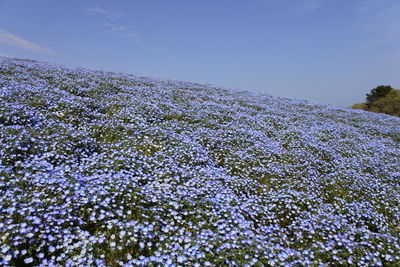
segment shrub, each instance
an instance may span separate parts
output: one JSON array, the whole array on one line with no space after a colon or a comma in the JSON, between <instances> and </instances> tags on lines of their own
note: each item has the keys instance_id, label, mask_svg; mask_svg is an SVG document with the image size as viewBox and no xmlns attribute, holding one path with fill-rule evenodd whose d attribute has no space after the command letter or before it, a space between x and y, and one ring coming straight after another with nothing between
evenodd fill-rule
<instances>
[{"instance_id":1,"label":"shrub","mask_svg":"<svg viewBox=\"0 0 400 267\"><path fill-rule=\"evenodd\" d=\"M371 104L370 110L374 112L383 113L400 117L400 90L392 90L385 96L381 98L380 98Z\"/></svg>"},{"instance_id":2,"label":"shrub","mask_svg":"<svg viewBox=\"0 0 400 267\"><path fill-rule=\"evenodd\" d=\"M381 85L371 90L369 94L367 94L366 103L357 103L351 106L351 108L356 109L360 109L373 112L380 113L384 113L389 115L398 116L400 117L400 90L394 89L390 86Z\"/></svg>"},{"instance_id":3,"label":"shrub","mask_svg":"<svg viewBox=\"0 0 400 267\"><path fill-rule=\"evenodd\" d=\"M368 108L370 108L373 102L387 95L393 89L391 86L387 85L380 85L370 91L370 93L366 95L366 104Z\"/></svg>"},{"instance_id":4,"label":"shrub","mask_svg":"<svg viewBox=\"0 0 400 267\"><path fill-rule=\"evenodd\" d=\"M364 103L355 103L357 104L353 104L351 107L351 108L356 109L360 109L365 110L366 108L366 104Z\"/></svg>"}]
</instances>

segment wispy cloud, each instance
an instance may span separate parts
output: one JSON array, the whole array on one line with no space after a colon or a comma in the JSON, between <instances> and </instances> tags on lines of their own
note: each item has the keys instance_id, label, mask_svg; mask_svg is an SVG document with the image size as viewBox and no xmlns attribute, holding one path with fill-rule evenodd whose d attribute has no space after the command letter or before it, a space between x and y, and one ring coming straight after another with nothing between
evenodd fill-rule
<instances>
[{"instance_id":1,"label":"wispy cloud","mask_svg":"<svg viewBox=\"0 0 400 267\"><path fill-rule=\"evenodd\" d=\"M11 46L20 48L34 52L39 53L50 55L57 55L55 54L57 53L52 50L38 45L30 42L24 39L13 34L2 29L0 29L0 43L6 44Z\"/></svg>"},{"instance_id":2,"label":"wispy cloud","mask_svg":"<svg viewBox=\"0 0 400 267\"><path fill-rule=\"evenodd\" d=\"M112 13L110 14L106 14L106 15L105 17L110 20L112 20L110 21L116 20L120 18L124 17L124 15L116 13Z\"/></svg>"},{"instance_id":3,"label":"wispy cloud","mask_svg":"<svg viewBox=\"0 0 400 267\"><path fill-rule=\"evenodd\" d=\"M104 9L98 6L94 6L96 7L88 8L87 10L88 14L93 15L98 15L103 17L105 21L102 25L105 29L104 32L107 33L118 33L118 34L127 38L135 42L140 42L140 40L137 35L132 29L132 27L130 27L121 23L119 23L119 20L124 17L124 15L119 13Z\"/></svg>"},{"instance_id":4,"label":"wispy cloud","mask_svg":"<svg viewBox=\"0 0 400 267\"><path fill-rule=\"evenodd\" d=\"M360 19L360 24L362 31L369 36L370 44L375 47L390 44L400 44L400 2L396 1L390 1L384 2L376 0L364 0L355 5L354 9Z\"/></svg>"},{"instance_id":5,"label":"wispy cloud","mask_svg":"<svg viewBox=\"0 0 400 267\"><path fill-rule=\"evenodd\" d=\"M108 28L104 31L107 32L124 32L130 29L129 27L121 25L117 25L112 23L107 22L102 25Z\"/></svg>"},{"instance_id":6,"label":"wispy cloud","mask_svg":"<svg viewBox=\"0 0 400 267\"><path fill-rule=\"evenodd\" d=\"M106 18L110 20L116 20L122 17L124 17L124 15L101 8L98 6L94 6L96 7L88 8L87 11L90 15L102 15Z\"/></svg>"},{"instance_id":7,"label":"wispy cloud","mask_svg":"<svg viewBox=\"0 0 400 267\"><path fill-rule=\"evenodd\" d=\"M97 6L94 7L90 8L87 9L87 10L89 14L94 15L101 14L105 14L110 13L104 9L101 8Z\"/></svg>"},{"instance_id":8,"label":"wispy cloud","mask_svg":"<svg viewBox=\"0 0 400 267\"><path fill-rule=\"evenodd\" d=\"M298 11L305 13L310 13L318 10L322 8L325 4L326 0L300 0L299 2L298 0L296 7Z\"/></svg>"}]
</instances>

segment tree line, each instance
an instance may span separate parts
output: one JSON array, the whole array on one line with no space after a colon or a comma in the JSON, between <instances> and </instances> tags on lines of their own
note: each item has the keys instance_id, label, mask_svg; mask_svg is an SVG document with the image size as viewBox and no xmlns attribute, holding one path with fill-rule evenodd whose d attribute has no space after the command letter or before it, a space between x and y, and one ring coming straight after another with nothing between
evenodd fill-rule
<instances>
[{"instance_id":1,"label":"tree line","mask_svg":"<svg viewBox=\"0 0 400 267\"><path fill-rule=\"evenodd\" d=\"M384 113L389 115L398 116L400 117L400 89L395 89L388 85L381 85L372 89L366 96L366 103L358 103L351 106L351 108L380 113Z\"/></svg>"}]
</instances>

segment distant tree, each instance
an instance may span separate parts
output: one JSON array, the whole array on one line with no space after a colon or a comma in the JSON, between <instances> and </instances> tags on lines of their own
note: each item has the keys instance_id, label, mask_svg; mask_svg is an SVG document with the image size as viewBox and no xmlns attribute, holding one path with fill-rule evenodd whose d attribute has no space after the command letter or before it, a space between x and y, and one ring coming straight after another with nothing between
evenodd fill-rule
<instances>
[{"instance_id":1,"label":"distant tree","mask_svg":"<svg viewBox=\"0 0 400 267\"><path fill-rule=\"evenodd\" d=\"M358 103L351 106L351 108L380 113L384 113L389 115L398 116L400 117L400 90L395 89L388 85L380 85L370 91L367 95L366 99L366 103Z\"/></svg>"},{"instance_id":2,"label":"distant tree","mask_svg":"<svg viewBox=\"0 0 400 267\"><path fill-rule=\"evenodd\" d=\"M400 90L391 90L389 93L373 102L371 105L369 110L373 112L383 113L395 116L399 116L400 118Z\"/></svg>"},{"instance_id":3,"label":"distant tree","mask_svg":"<svg viewBox=\"0 0 400 267\"><path fill-rule=\"evenodd\" d=\"M393 89L391 86L387 85L380 85L370 91L370 93L366 95L366 104L367 108L371 108L372 103L383 97L384 97Z\"/></svg>"}]
</instances>

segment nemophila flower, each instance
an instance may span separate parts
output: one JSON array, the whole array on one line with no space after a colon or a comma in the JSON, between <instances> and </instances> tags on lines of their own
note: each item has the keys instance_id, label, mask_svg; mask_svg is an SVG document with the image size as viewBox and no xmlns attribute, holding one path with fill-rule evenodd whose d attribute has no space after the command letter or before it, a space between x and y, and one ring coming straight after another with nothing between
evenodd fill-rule
<instances>
[{"instance_id":1,"label":"nemophila flower","mask_svg":"<svg viewBox=\"0 0 400 267\"><path fill-rule=\"evenodd\" d=\"M256 264L283 265L342 265L346 264L385 265L399 260L400 242L397 231L400 220L400 194L396 184L400 171L399 122L398 118L314 104L307 102L190 83L146 78L128 75L62 67L43 63L1 58L0 63L0 154L0 208L0 258L11 266L29 259L41 265L163 265L184 264L210 266L226 262L237 265L252 266Z\"/></svg>"},{"instance_id":2,"label":"nemophila flower","mask_svg":"<svg viewBox=\"0 0 400 267\"><path fill-rule=\"evenodd\" d=\"M33 262L33 258L31 257L27 258L25 258L24 261L25 264L28 264Z\"/></svg>"},{"instance_id":3,"label":"nemophila flower","mask_svg":"<svg viewBox=\"0 0 400 267\"><path fill-rule=\"evenodd\" d=\"M12 255L8 254L4 256L4 260L8 262L9 261L12 259Z\"/></svg>"}]
</instances>

